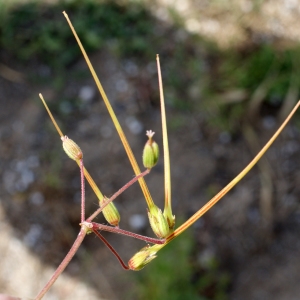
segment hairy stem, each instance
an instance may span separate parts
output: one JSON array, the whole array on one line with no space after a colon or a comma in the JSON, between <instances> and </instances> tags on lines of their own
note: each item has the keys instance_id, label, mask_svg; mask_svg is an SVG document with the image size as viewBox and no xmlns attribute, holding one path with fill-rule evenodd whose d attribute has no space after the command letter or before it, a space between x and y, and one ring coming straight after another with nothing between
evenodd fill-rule
<instances>
[{"instance_id":1,"label":"hairy stem","mask_svg":"<svg viewBox=\"0 0 300 300\"><path fill-rule=\"evenodd\" d=\"M74 243L68 253L64 259L58 267L50 279L44 287L35 298L35 300L39 300L43 298L43 297L55 282L60 275L64 270L71 260L77 251L82 242L86 235L89 230L85 225L82 225L81 229Z\"/></svg>"},{"instance_id":2,"label":"hairy stem","mask_svg":"<svg viewBox=\"0 0 300 300\"><path fill-rule=\"evenodd\" d=\"M129 270L129 268L124 262L117 252L110 244L101 234L97 232L97 230L92 229L96 236L103 241L103 242L110 250L116 257L122 266L125 270Z\"/></svg>"},{"instance_id":3,"label":"hairy stem","mask_svg":"<svg viewBox=\"0 0 300 300\"><path fill-rule=\"evenodd\" d=\"M128 236L145 241L146 242L156 244L163 244L165 243L165 239L161 239L153 238L141 235L128 231L121 229L117 227L113 227L97 223L93 222L91 223L93 226L93 231L96 230L102 230L110 232Z\"/></svg>"},{"instance_id":4,"label":"hairy stem","mask_svg":"<svg viewBox=\"0 0 300 300\"><path fill-rule=\"evenodd\" d=\"M150 170L148 169L136 176L131 180L127 183L120 189L111 197L102 204L100 208L99 208L85 221L90 222L106 207L106 206L114 200L122 193L134 183L142 177L150 173Z\"/></svg>"}]
</instances>

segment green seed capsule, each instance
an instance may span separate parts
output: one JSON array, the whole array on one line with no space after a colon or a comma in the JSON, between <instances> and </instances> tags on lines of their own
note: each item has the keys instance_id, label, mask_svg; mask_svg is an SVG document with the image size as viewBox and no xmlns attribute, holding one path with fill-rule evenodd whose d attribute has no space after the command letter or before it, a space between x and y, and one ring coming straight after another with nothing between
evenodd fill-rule
<instances>
[{"instance_id":1,"label":"green seed capsule","mask_svg":"<svg viewBox=\"0 0 300 300\"><path fill-rule=\"evenodd\" d=\"M63 148L67 155L72 159L76 161L82 159L83 155L83 154L80 148L74 141L70 139L66 136L62 136L64 137L61 137L63 144Z\"/></svg>"},{"instance_id":2,"label":"green seed capsule","mask_svg":"<svg viewBox=\"0 0 300 300\"><path fill-rule=\"evenodd\" d=\"M145 265L152 261L155 257L156 258L157 249L155 249L155 245L150 247L149 245L143 248L138 252L129 260L128 265L128 266L131 270L138 271L145 267Z\"/></svg>"},{"instance_id":3,"label":"green seed capsule","mask_svg":"<svg viewBox=\"0 0 300 300\"><path fill-rule=\"evenodd\" d=\"M117 209L113 203L114 202L111 202L104 208L102 212L105 218L109 224L113 225L114 226L118 226L120 221L120 215ZM104 200L107 200L105 197ZM103 205L103 202L102 203ZM101 204L100 205L101 207Z\"/></svg>"},{"instance_id":4,"label":"green seed capsule","mask_svg":"<svg viewBox=\"0 0 300 300\"><path fill-rule=\"evenodd\" d=\"M143 163L145 168L150 169L153 167L154 167L158 160L159 156L159 149L158 144L154 141L152 139L154 132L150 130L151 131L147 131L146 134L148 137L149 138L144 147L143 154Z\"/></svg>"},{"instance_id":5,"label":"green seed capsule","mask_svg":"<svg viewBox=\"0 0 300 300\"><path fill-rule=\"evenodd\" d=\"M169 226L167 221L162 212L156 205L155 205L150 208L150 211L148 211L148 215L151 227L156 236L160 238L165 238L170 232Z\"/></svg>"}]
</instances>

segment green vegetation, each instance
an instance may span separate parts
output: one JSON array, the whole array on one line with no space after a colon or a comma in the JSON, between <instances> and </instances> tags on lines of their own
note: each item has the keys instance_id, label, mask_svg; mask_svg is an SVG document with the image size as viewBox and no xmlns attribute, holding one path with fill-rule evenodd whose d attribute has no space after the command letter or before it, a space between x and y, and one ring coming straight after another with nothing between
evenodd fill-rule
<instances>
[{"instance_id":1,"label":"green vegetation","mask_svg":"<svg viewBox=\"0 0 300 300\"><path fill-rule=\"evenodd\" d=\"M228 274L220 270L219 263L215 257L210 257L204 262L198 261L197 256L194 252L195 246L193 237L188 232L183 234L180 239L172 241L172 247L167 247L159 253L159 256L155 259L155 263L150 264L141 272L137 273L133 273L133 275L139 283L136 289L136 294L134 298L139 299L169 299L176 300L185 299L190 300L194 299L203 300L209 299L214 300L223 300L228 299L227 292L230 282L230 278ZM129 294L129 298L134 296Z\"/></svg>"},{"instance_id":2,"label":"green vegetation","mask_svg":"<svg viewBox=\"0 0 300 300\"><path fill-rule=\"evenodd\" d=\"M246 49L239 50L231 49L220 54L214 64L214 76L210 79L206 88L205 107L214 115L213 124L229 131L236 130L248 113L247 110L252 101L255 102L257 97L256 92L259 90L265 105L270 108L279 108L286 99L291 88L297 91L294 95L294 104L299 96L300 79L299 58L299 46L292 49L277 49L269 44L256 45L250 49ZM231 92L239 91L240 96L228 98L226 96Z\"/></svg>"},{"instance_id":3,"label":"green vegetation","mask_svg":"<svg viewBox=\"0 0 300 300\"><path fill-rule=\"evenodd\" d=\"M51 70L51 81L55 90L61 90L67 78L79 76L70 72L70 66L81 58L81 53L62 15L63 10L67 11L88 53L104 48L117 57L134 60L137 64L144 67L155 60L155 56L158 51L164 61L164 81L167 88L166 93L170 95L169 103L175 107L182 109L191 108L186 91L191 82L202 75L202 59L196 55L195 47L199 38L195 36L185 35L185 42L179 44L177 28L169 26L154 18L148 10L140 4L134 3L123 5L107 1L100 2L91 0L83 1L76 0L72 1L61 1L54 5L30 2L11 8L0 21L0 45L7 57L18 60L26 66L34 62L47 65ZM32 79L38 81L43 80L38 75ZM159 98L154 94L153 99ZM190 65L191 69L186 67Z\"/></svg>"},{"instance_id":4,"label":"green vegetation","mask_svg":"<svg viewBox=\"0 0 300 300\"><path fill-rule=\"evenodd\" d=\"M85 1L73 0L75 1L61 1L54 5L47 5L43 3L30 2L14 7L6 17L1 20L1 27L0 31L1 39L0 44L7 52L14 53L20 61L27 62L35 58L40 62L66 66L81 57L80 51L74 42L72 34L66 24L61 12L65 9L72 19L75 27L85 46L88 51L99 49L105 43L117 41L119 48L123 50L126 55L130 54L135 55L145 54L149 48L145 41L151 34L153 19L149 13L140 5L136 4L129 6L119 5L113 2L104 2L101 4L91 0Z\"/></svg>"},{"instance_id":5,"label":"green vegetation","mask_svg":"<svg viewBox=\"0 0 300 300\"><path fill-rule=\"evenodd\" d=\"M273 106L282 104L290 87L300 87L299 67L299 46L289 50L277 50L267 41L260 44L251 43L244 49L231 49L223 52L198 36L184 32L178 15L174 16L176 25L168 25L158 20L140 3L120 4L114 1L75 0L71 1L60 1L53 5L34 2L30 2L10 8L9 12L3 15L0 22L0 46L7 55L27 65L35 61L51 67L51 80L55 90L62 90L68 77L78 78L87 75L70 73L70 66L81 58L81 54L61 13L65 9L73 21L74 25L88 53L104 48L120 59L129 59L144 67L154 60L155 54L159 52L162 60L166 102L175 109L192 111L196 114L205 111L204 120L213 119L212 125L230 131L235 131L246 114L247 104L257 89L265 83L265 104ZM225 95L238 90L242 95L224 102ZM153 92L153 102L157 102L157 93ZM34 80L41 80L38 75Z\"/></svg>"}]
</instances>

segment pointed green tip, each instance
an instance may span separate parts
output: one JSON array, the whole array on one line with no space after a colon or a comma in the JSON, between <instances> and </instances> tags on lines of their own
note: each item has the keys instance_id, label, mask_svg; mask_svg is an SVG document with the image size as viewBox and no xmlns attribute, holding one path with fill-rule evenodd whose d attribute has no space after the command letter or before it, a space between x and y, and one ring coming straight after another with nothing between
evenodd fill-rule
<instances>
[{"instance_id":1,"label":"pointed green tip","mask_svg":"<svg viewBox=\"0 0 300 300\"><path fill-rule=\"evenodd\" d=\"M129 268L134 271L138 271L142 269L155 258L157 257L156 254L158 250L159 249L155 246L157 245L151 246L147 245L149 246L147 246L143 248L138 252L129 260L128 265Z\"/></svg>"},{"instance_id":2,"label":"pointed green tip","mask_svg":"<svg viewBox=\"0 0 300 300\"><path fill-rule=\"evenodd\" d=\"M159 148L157 143L152 139L154 134L156 134L151 130L150 130L146 132L146 134L148 137L149 138L144 147L143 154L143 163L145 168L150 169L155 166L158 161L159 155Z\"/></svg>"},{"instance_id":3,"label":"pointed green tip","mask_svg":"<svg viewBox=\"0 0 300 300\"><path fill-rule=\"evenodd\" d=\"M63 143L63 148L67 155L72 159L76 161L82 159L83 155L83 154L80 148L74 141L70 139L66 136L62 136L61 139Z\"/></svg>"},{"instance_id":4,"label":"pointed green tip","mask_svg":"<svg viewBox=\"0 0 300 300\"><path fill-rule=\"evenodd\" d=\"M109 224L113 225L114 226L118 226L120 221L120 215L115 205L111 202L105 207L104 207L103 211L102 211L105 218ZM101 204L100 205L101 207Z\"/></svg>"},{"instance_id":5,"label":"pointed green tip","mask_svg":"<svg viewBox=\"0 0 300 300\"><path fill-rule=\"evenodd\" d=\"M152 229L156 236L160 238L164 238L168 236L170 232L168 223L161 210L155 205L153 205L148 212L149 221Z\"/></svg>"}]
</instances>

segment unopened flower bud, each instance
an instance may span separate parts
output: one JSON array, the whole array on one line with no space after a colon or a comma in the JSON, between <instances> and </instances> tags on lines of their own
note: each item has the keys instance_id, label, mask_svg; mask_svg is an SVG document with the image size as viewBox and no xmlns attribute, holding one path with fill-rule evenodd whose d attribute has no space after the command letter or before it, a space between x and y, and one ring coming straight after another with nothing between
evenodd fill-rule
<instances>
[{"instance_id":1,"label":"unopened flower bud","mask_svg":"<svg viewBox=\"0 0 300 300\"><path fill-rule=\"evenodd\" d=\"M155 133L154 132L150 130L151 131L146 131L146 134L148 137L149 138L144 147L143 154L143 163L145 167L145 168L150 169L153 167L154 167L158 160L159 156L159 149L158 145L154 140L153 142L152 138Z\"/></svg>"},{"instance_id":2,"label":"unopened flower bud","mask_svg":"<svg viewBox=\"0 0 300 300\"><path fill-rule=\"evenodd\" d=\"M115 205L111 201L102 211L102 212L105 218L109 224L113 225L114 226L118 226L118 225L120 221L120 215ZM105 202L107 199L108 198L104 198ZM99 205L103 204L103 200L102 203Z\"/></svg>"},{"instance_id":3,"label":"unopened flower bud","mask_svg":"<svg viewBox=\"0 0 300 300\"><path fill-rule=\"evenodd\" d=\"M83 154L80 148L74 141L70 139L66 136L62 136L64 137L61 137L63 144L63 148L67 155L72 159L76 161L82 159L83 155Z\"/></svg>"},{"instance_id":4,"label":"unopened flower bud","mask_svg":"<svg viewBox=\"0 0 300 300\"><path fill-rule=\"evenodd\" d=\"M156 236L160 238L164 238L168 235L170 231L168 223L161 210L155 205L153 205L148 212L148 215L151 227Z\"/></svg>"},{"instance_id":5,"label":"unopened flower bud","mask_svg":"<svg viewBox=\"0 0 300 300\"><path fill-rule=\"evenodd\" d=\"M138 252L129 260L128 265L128 266L131 270L138 271L145 267L145 266L155 258L156 258L156 254L159 249L155 249L157 248L156 246L158 245L151 246L147 245Z\"/></svg>"}]
</instances>

